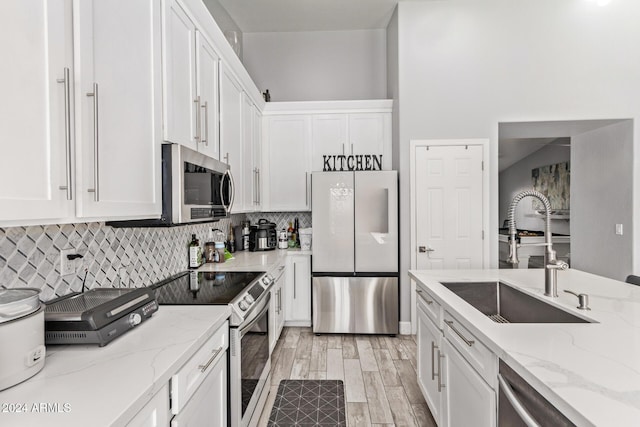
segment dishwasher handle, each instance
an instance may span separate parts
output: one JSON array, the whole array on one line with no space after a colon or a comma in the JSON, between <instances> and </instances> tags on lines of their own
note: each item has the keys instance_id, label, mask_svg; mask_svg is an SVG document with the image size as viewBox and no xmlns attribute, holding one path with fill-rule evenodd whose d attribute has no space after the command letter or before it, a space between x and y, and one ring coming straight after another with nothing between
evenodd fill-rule
<instances>
[{"instance_id":1,"label":"dishwasher handle","mask_svg":"<svg viewBox=\"0 0 640 427\"><path fill-rule=\"evenodd\" d=\"M519 401L510 385L501 374L498 374L498 380L500 389L501 389L514 410L526 425L528 427L542 427L535 420L521 402Z\"/></svg>"}]
</instances>

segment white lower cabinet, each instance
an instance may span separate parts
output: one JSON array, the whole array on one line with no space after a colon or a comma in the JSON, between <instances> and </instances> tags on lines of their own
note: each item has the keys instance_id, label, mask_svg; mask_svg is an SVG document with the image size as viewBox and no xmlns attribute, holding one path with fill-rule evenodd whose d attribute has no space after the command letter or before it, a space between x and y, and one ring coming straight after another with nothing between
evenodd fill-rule
<instances>
[{"instance_id":1,"label":"white lower cabinet","mask_svg":"<svg viewBox=\"0 0 640 427\"><path fill-rule=\"evenodd\" d=\"M417 316L417 341L419 356L417 362L417 378L419 386L423 394L435 421L441 419L441 405L442 401L441 384L441 342L443 339L441 331L433 323L429 318L426 312L420 305L424 304L418 297Z\"/></svg>"},{"instance_id":2,"label":"white lower cabinet","mask_svg":"<svg viewBox=\"0 0 640 427\"><path fill-rule=\"evenodd\" d=\"M311 263L309 255L289 255L287 258L285 274L285 305L284 319L288 326L311 326Z\"/></svg>"},{"instance_id":3,"label":"white lower cabinet","mask_svg":"<svg viewBox=\"0 0 640 427\"><path fill-rule=\"evenodd\" d=\"M153 398L149 401L127 425L127 427L161 427L168 426L171 419L169 397L169 386L167 383L162 389L155 394Z\"/></svg>"},{"instance_id":4,"label":"white lower cabinet","mask_svg":"<svg viewBox=\"0 0 640 427\"><path fill-rule=\"evenodd\" d=\"M228 374L227 369L226 352L224 352L224 357L214 364L212 368L196 392L187 403L183 410L174 417L171 422L171 427L182 427L187 426L191 427L210 426L226 426L228 418L227 409L227 402L228 396L227 392Z\"/></svg>"},{"instance_id":5,"label":"white lower cabinet","mask_svg":"<svg viewBox=\"0 0 640 427\"><path fill-rule=\"evenodd\" d=\"M227 424L228 414L227 404L228 376L227 350L229 346L229 325L227 321L218 330L171 379L171 413L175 415L170 423L172 427L190 426L195 427L207 425L218 425L222 426Z\"/></svg>"},{"instance_id":6,"label":"white lower cabinet","mask_svg":"<svg viewBox=\"0 0 640 427\"><path fill-rule=\"evenodd\" d=\"M435 421L439 427L495 427L497 422L497 395L495 381L497 373L497 357L452 315L441 307L431 294L423 290L419 290L416 300L417 310L418 383Z\"/></svg>"},{"instance_id":7,"label":"white lower cabinet","mask_svg":"<svg viewBox=\"0 0 640 427\"><path fill-rule=\"evenodd\" d=\"M444 380L442 414L440 426L461 427L471 426L486 427L496 425L496 393L470 365L456 349L444 338L442 344L442 350L445 356L442 367Z\"/></svg>"},{"instance_id":8,"label":"white lower cabinet","mask_svg":"<svg viewBox=\"0 0 640 427\"><path fill-rule=\"evenodd\" d=\"M273 274L275 278L275 282L271 290L270 323L269 330L274 332L270 335L270 352L272 352L281 333L284 326L284 321L285 317L284 312L284 304L283 291L285 279L285 266L284 264L276 268Z\"/></svg>"}]
</instances>

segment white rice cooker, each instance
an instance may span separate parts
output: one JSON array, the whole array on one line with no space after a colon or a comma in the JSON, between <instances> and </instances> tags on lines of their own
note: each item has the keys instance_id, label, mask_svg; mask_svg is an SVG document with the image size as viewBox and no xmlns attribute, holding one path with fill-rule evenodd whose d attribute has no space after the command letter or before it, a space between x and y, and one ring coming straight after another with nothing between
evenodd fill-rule
<instances>
[{"instance_id":1,"label":"white rice cooker","mask_svg":"<svg viewBox=\"0 0 640 427\"><path fill-rule=\"evenodd\" d=\"M40 290L33 288L0 289L0 292L0 352L0 391L19 383L35 375L44 367L45 361L44 330L44 305L40 303L39 296Z\"/></svg>"}]
</instances>

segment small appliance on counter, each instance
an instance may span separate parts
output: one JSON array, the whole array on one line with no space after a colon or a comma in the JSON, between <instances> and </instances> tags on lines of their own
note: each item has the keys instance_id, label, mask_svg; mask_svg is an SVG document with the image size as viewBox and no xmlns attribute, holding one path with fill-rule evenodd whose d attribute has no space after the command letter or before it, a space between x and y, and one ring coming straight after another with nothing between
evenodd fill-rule
<instances>
[{"instance_id":1,"label":"small appliance on counter","mask_svg":"<svg viewBox=\"0 0 640 427\"><path fill-rule=\"evenodd\" d=\"M265 219L260 219L257 225L253 225L250 227L249 242L249 251L260 251L275 250L277 246L278 238L277 240L276 224L268 221Z\"/></svg>"},{"instance_id":2,"label":"small appliance on counter","mask_svg":"<svg viewBox=\"0 0 640 427\"><path fill-rule=\"evenodd\" d=\"M58 298L47 303L45 311L45 344L97 344L101 347L127 332L152 316L158 309L154 291L148 288L96 288L83 293L78 292Z\"/></svg>"},{"instance_id":3,"label":"small appliance on counter","mask_svg":"<svg viewBox=\"0 0 640 427\"><path fill-rule=\"evenodd\" d=\"M13 386L35 375L44 367L45 361L44 330L44 307L39 300L40 290L33 288L0 289L0 340L3 344L0 348L0 391Z\"/></svg>"}]
</instances>

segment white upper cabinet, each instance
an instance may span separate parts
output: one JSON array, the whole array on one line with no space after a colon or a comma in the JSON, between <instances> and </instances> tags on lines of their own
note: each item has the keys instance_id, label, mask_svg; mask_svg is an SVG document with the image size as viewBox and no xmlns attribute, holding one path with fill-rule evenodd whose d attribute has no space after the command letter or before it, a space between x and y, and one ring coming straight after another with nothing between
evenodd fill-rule
<instances>
[{"instance_id":1,"label":"white upper cabinet","mask_svg":"<svg viewBox=\"0 0 640 427\"><path fill-rule=\"evenodd\" d=\"M219 101L218 97L219 69L219 58L212 46L201 32L196 31L196 41L197 83L198 93L196 105L200 107L199 116L197 122L200 134L199 137L200 145L199 150L207 155L216 159L220 159L219 142L218 113Z\"/></svg>"},{"instance_id":2,"label":"white upper cabinet","mask_svg":"<svg viewBox=\"0 0 640 427\"><path fill-rule=\"evenodd\" d=\"M271 102L266 104L263 116L263 143L264 199L260 210L271 211L303 211L311 209L310 184L312 171L325 171L325 155L328 162L327 170L360 170L378 168L372 157L382 155L381 170L391 170L392 133L391 126L392 100L374 100L370 101L321 101L299 102Z\"/></svg>"},{"instance_id":3,"label":"white upper cabinet","mask_svg":"<svg viewBox=\"0 0 640 427\"><path fill-rule=\"evenodd\" d=\"M218 119L218 76L220 59L216 51L203 32L199 30L195 22L177 0L165 0L163 45L164 49L163 63L164 67L164 141L177 143L202 152L219 160Z\"/></svg>"},{"instance_id":4,"label":"white upper cabinet","mask_svg":"<svg viewBox=\"0 0 640 427\"><path fill-rule=\"evenodd\" d=\"M93 1L84 0L74 2L75 96L76 115L77 203L77 216L83 218L139 218L161 215L160 175L161 159L161 6L156 0L139 0L133 3L127 0Z\"/></svg>"},{"instance_id":5,"label":"white upper cabinet","mask_svg":"<svg viewBox=\"0 0 640 427\"><path fill-rule=\"evenodd\" d=\"M381 112L365 112L367 113L344 114L318 114L313 116L312 141L312 165L313 171L323 171L325 165L323 156L382 155L382 170L391 170L391 150L392 144L391 121L391 113ZM347 162L342 162L343 169L347 170ZM341 163L338 159L335 167L340 168ZM364 168L366 166L366 159L361 159ZM332 158L331 167L335 164Z\"/></svg>"},{"instance_id":6,"label":"white upper cabinet","mask_svg":"<svg viewBox=\"0 0 640 427\"><path fill-rule=\"evenodd\" d=\"M195 110L196 86L195 40L196 26L181 6L175 0L165 0L163 37L164 55L163 61L164 75L163 83L164 87L164 140L186 146L194 150L198 148L195 138L196 118Z\"/></svg>"},{"instance_id":7,"label":"white upper cabinet","mask_svg":"<svg viewBox=\"0 0 640 427\"><path fill-rule=\"evenodd\" d=\"M0 38L3 65L0 69L0 77L2 81L0 141L3 150L0 159L0 226L47 218L52 219L73 216L73 196L72 121L71 98L73 87L72 75L71 2L63 0L0 1L0 26L5 35Z\"/></svg>"},{"instance_id":8,"label":"white upper cabinet","mask_svg":"<svg viewBox=\"0 0 640 427\"><path fill-rule=\"evenodd\" d=\"M357 114L349 114L349 154L356 155L383 155L383 169L387 170L391 169L391 142L392 138L391 125L391 113L361 113Z\"/></svg>"},{"instance_id":9,"label":"white upper cabinet","mask_svg":"<svg viewBox=\"0 0 640 427\"><path fill-rule=\"evenodd\" d=\"M263 209L273 211L306 211L311 209L310 178L311 154L311 117L307 115L279 115L265 117L265 126L263 154L268 172L266 179L267 192Z\"/></svg>"},{"instance_id":10,"label":"white upper cabinet","mask_svg":"<svg viewBox=\"0 0 640 427\"><path fill-rule=\"evenodd\" d=\"M323 155L347 155L350 148L349 144L348 125L348 116L345 114L317 114L312 117L312 171L323 171Z\"/></svg>"},{"instance_id":11,"label":"white upper cabinet","mask_svg":"<svg viewBox=\"0 0 640 427\"><path fill-rule=\"evenodd\" d=\"M230 71L221 66L220 79L220 146L221 160L229 165L234 184L234 195L231 213L237 213L243 211L244 207L244 169L245 165L243 161L242 154L243 125L242 121L243 99L243 92L242 88Z\"/></svg>"},{"instance_id":12,"label":"white upper cabinet","mask_svg":"<svg viewBox=\"0 0 640 427\"><path fill-rule=\"evenodd\" d=\"M260 177L261 151L260 142L260 117L256 107L247 95L243 93L242 116L242 148L243 170L243 204L242 211L249 212L259 210L260 204L260 190L259 185Z\"/></svg>"},{"instance_id":13,"label":"white upper cabinet","mask_svg":"<svg viewBox=\"0 0 640 427\"><path fill-rule=\"evenodd\" d=\"M253 163L255 170L255 176L256 182L254 188L255 197L256 201L254 210L259 211L263 208L263 204L262 200L263 196L263 183L262 152L262 117L258 108L254 104L252 108L253 118Z\"/></svg>"},{"instance_id":14,"label":"white upper cabinet","mask_svg":"<svg viewBox=\"0 0 640 427\"><path fill-rule=\"evenodd\" d=\"M44 223L157 217L161 214L160 171L161 115L161 10L156 0L141 0L133 3L123 0L108 1L29 0L4 2L0 7L0 21L6 36L0 42L7 66L0 71L5 87L0 104L5 121L0 130L5 155L0 159L0 225L6 226Z\"/></svg>"}]
</instances>

